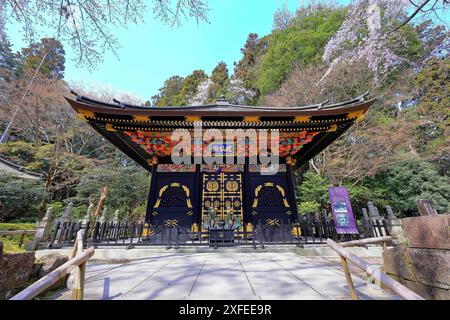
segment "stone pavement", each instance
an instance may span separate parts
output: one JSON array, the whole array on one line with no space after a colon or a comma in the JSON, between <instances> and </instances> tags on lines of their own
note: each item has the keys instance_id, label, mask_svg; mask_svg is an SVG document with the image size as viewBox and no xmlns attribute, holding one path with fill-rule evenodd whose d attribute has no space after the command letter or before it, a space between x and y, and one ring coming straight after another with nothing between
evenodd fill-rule
<instances>
[{"instance_id":1,"label":"stone pavement","mask_svg":"<svg viewBox=\"0 0 450 320\"><path fill-rule=\"evenodd\" d=\"M156 254L150 257L123 263L99 263L86 265L85 299L93 300L128 299L138 300L153 299L197 299L244 300L277 299L283 300L294 299L350 299L347 283L337 257L304 257L292 252L230 252L219 250L215 252L205 253L183 253L169 252ZM400 298L367 282L361 277L361 273L356 273L353 280L360 299L398 299ZM71 299L71 293L68 289L54 295L51 299Z\"/></svg>"}]
</instances>

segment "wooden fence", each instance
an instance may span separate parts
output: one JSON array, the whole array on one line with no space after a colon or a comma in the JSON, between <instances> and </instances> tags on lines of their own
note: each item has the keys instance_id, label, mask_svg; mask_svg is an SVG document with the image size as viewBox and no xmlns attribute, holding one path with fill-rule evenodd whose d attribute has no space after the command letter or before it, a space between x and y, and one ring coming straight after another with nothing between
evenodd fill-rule
<instances>
[{"instance_id":1,"label":"wooden fence","mask_svg":"<svg viewBox=\"0 0 450 320\"><path fill-rule=\"evenodd\" d=\"M36 232L36 230L6 230L4 231L0 231L0 236L19 235L21 235L19 242L19 247L21 247L23 243L25 235L34 235Z\"/></svg>"},{"instance_id":2,"label":"wooden fence","mask_svg":"<svg viewBox=\"0 0 450 320\"><path fill-rule=\"evenodd\" d=\"M56 248L72 245L78 230L84 230L84 243L96 246L125 246L129 247L140 246L189 246L202 245L225 246L248 245L255 246L269 244L292 244L301 246L307 244L326 244L326 240L330 238L339 242L372 237L380 235L390 236L389 229L385 219L363 221L358 227L360 233L356 235L345 235L337 234L333 220L306 215L306 219L301 217L297 221L290 223L283 223L283 221L270 225L260 221L251 226L244 224L241 230L217 230L209 231L180 225L152 224L143 222L113 221L98 222L100 221L82 223L77 221L65 222L56 222L50 234L47 247ZM218 233L225 235L217 237Z\"/></svg>"},{"instance_id":3,"label":"wooden fence","mask_svg":"<svg viewBox=\"0 0 450 320\"><path fill-rule=\"evenodd\" d=\"M77 234L70 259L65 263L47 275L43 277L28 287L11 298L10 300L30 300L32 299L50 287L61 279L65 278L67 274L73 271L74 272L74 276L72 292L72 300L82 300L84 293L84 285L86 262L94 253L94 247L91 247L84 251L83 250L83 230L79 230Z\"/></svg>"},{"instance_id":4,"label":"wooden fence","mask_svg":"<svg viewBox=\"0 0 450 320\"><path fill-rule=\"evenodd\" d=\"M347 281L351 296L353 300L358 300L358 296L354 287L349 267L348 266L348 261L349 261L364 271L369 275L389 288L401 297L407 300L425 300L423 298L400 283L391 278L384 272L380 271L379 267L374 266L365 260L353 254L343 247L357 246L380 243L384 245L387 241L391 241L393 238L389 237L380 237L369 239L357 240L339 244L329 238L327 241L327 245L337 253L340 257L341 261Z\"/></svg>"}]
</instances>

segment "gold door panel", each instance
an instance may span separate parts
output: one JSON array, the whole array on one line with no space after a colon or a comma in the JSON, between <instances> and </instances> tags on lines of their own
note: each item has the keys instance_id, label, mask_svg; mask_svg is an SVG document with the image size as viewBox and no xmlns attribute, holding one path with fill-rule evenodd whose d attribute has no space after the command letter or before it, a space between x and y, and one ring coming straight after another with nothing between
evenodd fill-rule
<instances>
[{"instance_id":1,"label":"gold door panel","mask_svg":"<svg viewBox=\"0 0 450 320\"><path fill-rule=\"evenodd\" d=\"M215 209L217 214L223 220L225 216L227 207L230 207L231 214L235 215L238 214L241 221L241 225L243 225L243 212L242 189L242 173L220 172L221 173L213 172L204 172L202 180L203 184L202 197L202 221L207 214L208 216L208 210L211 206Z\"/></svg>"}]
</instances>

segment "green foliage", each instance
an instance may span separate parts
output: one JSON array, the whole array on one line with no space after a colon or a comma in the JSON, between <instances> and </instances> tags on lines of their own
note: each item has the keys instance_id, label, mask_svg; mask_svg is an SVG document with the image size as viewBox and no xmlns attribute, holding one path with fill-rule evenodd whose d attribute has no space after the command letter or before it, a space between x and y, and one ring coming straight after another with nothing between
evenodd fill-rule
<instances>
[{"instance_id":1,"label":"green foliage","mask_svg":"<svg viewBox=\"0 0 450 320\"><path fill-rule=\"evenodd\" d=\"M258 61L259 57L263 54L267 46L267 37L258 38L258 34L254 33L250 33L248 36L243 48L241 48L241 52L243 55L242 59L235 65L234 72L234 77L241 80L244 84L245 88L253 90L257 90L256 86Z\"/></svg>"},{"instance_id":2,"label":"green foliage","mask_svg":"<svg viewBox=\"0 0 450 320\"><path fill-rule=\"evenodd\" d=\"M328 41L341 26L347 12L347 9L338 9L322 8L302 17L297 19L293 25L284 30L275 31L271 34L267 51L263 56L261 66L258 73L257 85L262 95L265 95L277 89L296 63L305 65L320 61L325 46Z\"/></svg>"},{"instance_id":3,"label":"green foliage","mask_svg":"<svg viewBox=\"0 0 450 320\"><path fill-rule=\"evenodd\" d=\"M158 106L171 106L178 105L177 101L183 82L184 78L177 75L171 77L165 81L163 87L159 89L158 95L153 96L152 99L153 105Z\"/></svg>"},{"instance_id":4,"label":"green foliage","mask_svg":"<svg viewBox=\"0 0 450 320\"><path fill-rule=\"evenodd\" d=\"M77 219L82 219L85 215L87 211L88 207L84 198L72 197L73 198L68 198L63 201L53 201L47 204L47 207L51 207L53 210L53 217L56 218L61 216L66 208L69 202L73 202L74 204L72 211L73 217Z\"/></svg>"},{"instance_id":5,"label":"green foliage","mask_svg":"<svg viewBox=\"0 0 450 320\"><path fill-rule=\"evenodd\" d=\"M415 157L392 165L386 170L378 174L366 182L366 186L371 189L380 190L384 190L382 195L384 199L384 203L392 206L395 210L400 212L405 216L412 215L417 212L416 203L417 199L428 199L433 201L439 213L450 212L450 185L447 177L440 175L433 164Z\"/></svg>"},{"instance_id":6,"label":"green foliage","mask_svg":"<svg viewBox=\"0 0 450 320\"><path fill-rule=\"evenodd\" d=\"M202 70L196 70L191 74L184 79L178 95L175 99L176 105L184 106L189 104L189 100L197 93L199 84L208 78L207 74Z\"/></svg>"},{"instance_id":7,"label":"green foliage","mask_svg":"<svg viewBox=\"0 0 450 320\"><path fill-rule=\"evenodd\" d=\"M19 247L21 235L9 235L4 237L0 238L0 240L3 244L3 249L4 253L12 253L25 252L25 244L33 239L33 235L24 235L23 240L22 246ZM9 223L0 223L0 231L15 230L34 230L36 226L35 223L26 223L13 222Z\"/></svg>"},{"instance_id":8,"label":"green foliage","mask_svg":"<svg viewBox=\"0 0 450 320\"><path fill-rule=\"evenodd\" d=\"M303 214L308 213L312 213L317 211L319 212L321 208L321 206L318 202L314 201L303 201L299 203L298 208L298 212L303 215Z\"/></svg>"},{"instance_id":9,"label":"green foliage","mask_svg":"<svg viewBox=\"0 0 450 320\"><path fill-rule=\"evenodd\" d=\"M439 164L439 169L441 173L448 175L450 166L449 151L449 143L448 138L450 134L449 128L450 122L450 97L448 93L450 90L450 58L443 59L433 58L429 60L422 70L418 73L414 80L416 92L416 99L411 107L406 109L406 116L411 123L415 123L413 128L414 142L414 146L423 157Z\"/></svg>"},{"instance_id":10,"label":"green foliage","mask_svg":"<svg viewBox=\"0 0 450 320\"><path fill-rule=\"evenodd\" d=\"M164 87L159 89L159 94L153 97L152 98L154 105L159 106L184 106L189 104L189 100L197 93L199 84L208 78L207 74L202 70L195 70L185 78L178 76L173 76L164 82Z\"/></svg>"},{"instance_id":11,"label":"green foliage","mask_svg":"<svg viewBox=\"0 0 450 320\"><path fill-rule=\"evenodd\" d=\"M300 211L307 208L315 208L320 207L325 208L328 204L328 188L330 185L327 179L322 177L318 174L312 171L307 171L304 175L299 190L299 205Z\"/></svg>"},{"instance_id":12,"label":"green foliage","mask_svg":"<svg viewBox=\"0 0 450 320\"><path fill-rule=\"evenodd\" d=\"M389 37L388 41L390 45L393 49L394 53L411 61L418 61L422 57L423 49L423 44L419 37L417 30L413 26L409 25L406 25L401 28L394 34Z\"/></svg>"},{"instance_id":13,"label":"green foliage","mask_svg":"<svg viewBox=\"0 0 450 320\"><path fill-rule=\"evenodd\" d=\"M228 70L227 66L225 62L221 61L217 65L212 72L211 77L212 82L208 89L208 101L212 102L216 100L222 96L226 96L229 82L229 77Z\"/></svg>"},{"instance_id":14,"label":"green foliage","mask_svg":"<svg viewBox=\"0 0 450 320\"><path fill-rule=\"evenodd\" d=\"M32 143L24 141L16 141L10 142L0 144L0 153L2 157L7 159L12 162L18 165L26 165L31 162L35 161L35 153L37 152L37 148Z\"/></svg>"},{"instance_id":15,"label":"green foliage","mask_svg":"<svg viewBox=\"0 0 450 320\"><path fill-rule=\"evenodd\" d=\"M8 81L16 76L18 65L18 59L17 54L13 53L11 47L12 47L10 42L6 35L0 29L0 80L4 80Z\"/></svg>"},{"instance_id":16,"label":"green foliage","mask_svg":"<svg viewBox=\"0 0 450 320\"><path fill-rule=\"evenodd\" d=\"M40 73L56 79L61 79L64 77L65 63L65 52L60 41L52 38L44 38L39 42L33 43L28 47L21 50L21 71L29 70L33 71L37 69L45 55L45 59L40 69Z\"/></svg>"},{"instance_id":17,"label":"green foliage","mask_svg":"<svg viewBox=\"0 0 450 320\"><path fill-rule=\"evenodd\" d=\"M96 167L85 171L82 176L76 188L77 192L77 199L87 205L89 196L94 203L98 201L100 194L100 189L104 186L108 186L108 195L106 201L106 205L112 210L118 209L123 212L130 212L145 203L147 199L149 183L148 175L143 169L139 169L135 166L112 168L106 167Z\"/></svg>"},{"instance_id":18,"label":"green foliage","mask_svg":"<svg viewBox=\"0 0 450 320\"><path fill-rule=\"evenodd\" d=\"M0 221L8 221L14 219L33 219L38 211L38 207L43 200L45 195L43 183L42 181L38 181L19 178L5 173L0 173Z\"/></svg>"}]
</instances>

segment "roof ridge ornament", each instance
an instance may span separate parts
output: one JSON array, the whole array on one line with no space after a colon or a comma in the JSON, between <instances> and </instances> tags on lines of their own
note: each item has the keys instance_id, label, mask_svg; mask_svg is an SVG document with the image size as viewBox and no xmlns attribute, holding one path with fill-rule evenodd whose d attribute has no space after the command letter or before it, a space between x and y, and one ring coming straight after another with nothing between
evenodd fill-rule
<instances>
[{"instance_id":1,"label":"roof ridge ornament","mask_svg":"<svg viewBox=\"0 0 450 320\"><path fill-rule=\"evenodd\" d=\"M326 99L326 100L322 102L319 104L318 103L317 110L321 110L323 106L327 104L329 101L329 99Z\"/></svg>"},{"instance_id":2,"label":"roof ridge ornament","mask_svg":"<svg viewBox=\"0 0 450 320\"><path fill-rule=\"evenodd\" d=\"M228 102L231 102L227 99L226 99L224 95L222 95L216 100L216 104L219 105L229 105L230 103Z\"/></svg>"},{"instance_id":3,"label":"roof ridge ornament","mask_svg":"<svg viewBox=\"0 0 450 320\"><path fill-rule=\"evenodd\" d=\"M122 102L115 98L112 99L112 100L119 105L121 109L125 109L126 107Z\"/></svg>"}]
</instances>

